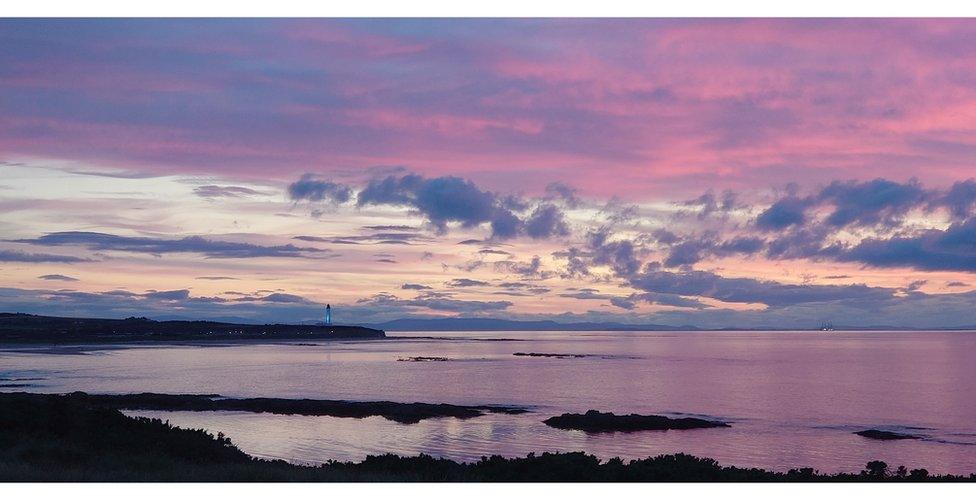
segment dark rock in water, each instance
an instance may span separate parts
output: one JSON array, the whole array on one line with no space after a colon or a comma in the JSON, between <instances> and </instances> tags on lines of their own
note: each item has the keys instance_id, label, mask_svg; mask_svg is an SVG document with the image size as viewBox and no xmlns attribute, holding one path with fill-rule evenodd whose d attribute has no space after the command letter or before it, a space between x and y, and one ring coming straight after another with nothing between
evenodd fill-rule
<instances>
[{"instance_id":1,"label":"dark rock in water","mask_svg":"<svg viewBox=\"0 0 976 500\"><path fill-rule=\"evenodd\" d=\"M612 354L585 354L563 353L549 353L527 352L515 352L513 356L526 357L555 358L558 359L585 358L616 359L640 359L640 357L636 356Z\"/></svg>"},{"instance_id":2,"label":"dark rock in water","mask_svg":"<svg viewBox=\"0 0 976 500\"><path fill-rule=\"evenodd\" d=\"M870 439L881 440L895 440L916 439L920 437L911 435L894 432L875 429L866 430L855 432L854 434Z\"/></svg>"},{"instance_id":3,"label":"dark rock in water","mask_svg":"<svg viewBox=\"0 0 976 500\"><path fill-rule=\"evenodd\" d=\"M563 359L568 358L583 358L589 356L584 354L559 354L551 353L521 352L517 352L512 355L523 357L547 357Z\"/></svg>"},{"instance_id":4,"label":"dark rock in water","mask_svg":"<svg viewBox=\"0 0 976 500\"><path fill-rule=\"evenodd\" d=\"M428 418L451 417L462 419L477 417L489 413L518 414L528 412L525 408L510 406L484 405L473 406L427 403L404 403L385 401L366 402L334 400L267 398L227 398L214 394L195 395L191 394L169 394L147 393L111 395L77 392L66 395L70 400L95 406L124 410L177 411L237 411L288 415L327 416L354 418L378 416L401 423L412 424Z\"/></svg>"},{"instance_id":5,"label":"dark rock in water","mask_svg":"<svg viewBox=\"0 0 976 500\"><path fill-rule=\"evenodd\" d=\"M443 362L450 361L450 358L444 357L422 356L413 356L415 357L398 358L397 362L398 361L413 362Z\"/></svg>"},{"instance_id":6,"label":"dark rock in water","mask_svg":"<svg viewBox=\"0 0 976 500\"><path fill-rule=\"evenodd\" d=\"M649 430L667 430L674 429L679 430L703 428L729 427L728 423L689 417L674 418L656 415L640 415L636 414L624 415L616 415L612 413L602 413L594 410L590 410L583 414L577 414L567 413L547 419L543 423L552 427L563 429L581 430L590 433L613 432L631 432Z\"/></svg>"}]
</instances>

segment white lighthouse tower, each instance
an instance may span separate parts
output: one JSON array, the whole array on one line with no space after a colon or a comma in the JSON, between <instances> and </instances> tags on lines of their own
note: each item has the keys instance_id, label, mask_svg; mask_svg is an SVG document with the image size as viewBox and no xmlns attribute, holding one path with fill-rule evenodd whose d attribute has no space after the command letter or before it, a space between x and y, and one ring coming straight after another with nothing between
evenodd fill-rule
<instances>
[{"instance_id":1,"label":"white lighthouse tower","mask_svg":"<svg viewBox=\"0 0 976 500\"><path fill-rule=\"evenodd\" d=\"M325 315L325 324L328 325L332 325L332 318L331 305L327 304Z\"/></svg>"}]
</instances>

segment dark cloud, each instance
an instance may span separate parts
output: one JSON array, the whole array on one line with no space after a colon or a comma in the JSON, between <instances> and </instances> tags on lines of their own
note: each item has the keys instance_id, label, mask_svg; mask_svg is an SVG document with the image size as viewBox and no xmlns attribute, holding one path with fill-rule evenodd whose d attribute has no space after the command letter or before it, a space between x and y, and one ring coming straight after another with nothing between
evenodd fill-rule
<instances>
[{"instance_id":1,"label":"dark cloud","mask_svg":"<svg viewBox=\"0 0 976 500\"><path fill-rule=\"evenodd\" d=\"M948 287L966 287L970 286L969 284L964 282L958 281L950 281L952 282L947 282L945 286Z\"/></svg>"},{"instance_id":2,"label":"dark cloud","mask_svg":"<svg viewBox=\"0 0 976 500\"><path fill-rule=\"evenodd\" d=\"M627 279L630 285L643 291L689 296L709 297L726 302L741 303L758 303L776 307L806 303L844 301L873 301L889 299L893 296L893 290L884 288L861 285L802 285L786 284L749 278L726 278L707 271L694 271L672 272L650 269Z\"/></svg>"},{"instance_id":3,"label":"dark cloud","mask_svg":"<svg viewBox=\"0 0 976 500\"><path fill-rule=\"evenodd\" d=\"M166 174L161 174L148 172L119 170L103 171L81 170L65 168L64 171L79 175L102 177L120 179L150 179L164 176Z\"/></svg>"},{"instance_id":4,"label":"dark cloud","mask_svg":"<svg viewBox=\"0 0 976 500\"><path fill-rule=\"evenodd\" d=\"M733 254L742 254L749 255L757 253L765 247L765 242L762 238L756 237L736 237L721 243L716 246L714 250L716 254L723 256Z\"/></svg>"},{"instance_id":5,"label":"dark cloud","mask_svg":"<svg viewBox=\"0 0 976 500\"><path fill-rule=\"evenodd\" d=\"M814 202L808 198L799 198L795 196L789 196L779 200L759 214L756 220L756 226L763 230L780 230L793 225L799 225L804 223L806 219L805 214L805 210Z\"/></svg>"},{"instance_id":6,"label":"dark cloud","mask_svg":"<svg viewBox=\"0 0 976 500\"><path fill-rule=\"evenodd\" d=\"M391 309L400 309L405 308L409 309L422 308L438 311L473 314L486 313L507 309L514 304L509 301L496 301L460 300L438 295L426 295L411 299L402 299L392 294L382 293L369 298L359 300L356 304Z\"/></svg>"},{"instance_id":7,"label":"dark cloud","mask_svg":"<svg viewBox=\"0 0 976 500\"><path fill-rule=\"evenodd\" d=\"M486 262L482 260L473 260L464 263L451 265L446 264L442 263L442 270L447 271L454 269L464 271L469 273L481 268L485 266Z\"/></svg>"},{"instance_id":8,"label":"dark cloud","mask_svg":"<svg viewBox=\"0 0 976 500\"><path fill-rule=\"evenodd\" d=\"M610 297L610 303L615 306L624 309L629 310L634 310L637 306L636 301L631 299L630 297Z\"/></svg>"},{"instance_id":9,"label":"dark cloud","mask_svg":"<svg viewBox=\"0 0 976 500\"><path fill-rule=\"evenodd\" d=\"M301 257L309 257L318 256L331 252L323 249L285 245L265 246L247 243L232 242L208 239L198 236L193 236L176 239L169 239L146 237L128 237L104 233L71 231L50 233L38 238L13 240L20 243L27 243L40 246L82 246L93 250L144 253L157 255L171 253L199 253L211 258ZM79 258L72 260L57 260L57 262L79 262Z\"/></svg>"},{"instance_id":10,"label":"dark cloud","mask_svg":"<svg viewBox=\"0 0 976 500\"><path fill-rule=\"evenodd\" d=\"M363 243L359 238L361 237L353 237L354 239L349 239L349 237L323 237L304 235L294 236L293 239L301 241L323 243L357 245Z\"/></svg>"},{"instance_id":11,"label":"dark cloud","mask_svg":"<svg viewBox=\"0 0 976 500\"><path fill-rule=\"evenodd\" d=\"M255 299L260 301L267 302L302 304L311 304L314 303L305 298L297 295L279 292L275 292L259 298Z\"/></svg>"},{"instance_id":12,"label":"dark cloud","mask_svg":"<svg viewBox=\"0 0 976 500\"><path fill-rule=\"evenodd\" d=\"M409 207L418 211L440 232L446 231L447 223L458 223L463 227L473 227L486 222L492 222L494 232L496 221L501 221L513 215L500 205L498 198L492 193L480 190L471 181L451 176L432 178L428 179L418 175L411 174L398 177L394 176L373 180L359 193L357 202L358 206L373 205L393 205ZM503 239L512 236L502 222L494 234Z\"/></svg>"},{"instance_id":13,"label":"dark cloud","mask_svg":"<svg viewBox=\"0 0 976 500\"><path fill-rule=\"evenodd\" d=\"M416 284L406 283L401 286L401 289L408 290L428 290L432 288L432 287L420 284Z\"/></svg>"},{"instance_id":14,"label":"dark cloud","mask_svg":"<svg viewBox=\"0 0 976 500\"><path fill-rule=\"evenodd\" d=\"M635 293L625 297L612 297L609 302L615 306L628 310L632 310L636 308L638 302L643 302L658 305L692 309L704 309L708 307L707 305L698 300L683 297L679 295L662 293L647 292Z\"/></svg>"},{"instance_id":15,"label":"dark cloud","mask_svg":"<svg viewBox=\"0 0 976 500\"><path fill-rule=\"evenodd\" d=\"M512 257L510 256L514 255L509 252L490 248L486 248L478 251L477 254L488 255L502 255Z\"/></svg>"},{"instance_id":16,"label":"dark cloud","mask_svg":"<svg viewBox=\"0 0 976 500\"><path fill-rule=\"evenodd\" d=\"M737 197L736 193L730 190L723 191L720 198L716 198L714 192L710 190L697 198L680 204L684 206L699 208L698 213L699 218L704 218L716 212L728 212L736 208Z\"/></svg>"},{"instance_id":17,"label":"dark cloud","mask_svg":"<svg viewBox=\"0 0 976 500\"><path fill-rule=\"evenodd\" d=\"M250 322L296 322L319 319L323 305L310 301L283 300L287 294L263 296L246 296L233 300L217 297L193 296L186 290L148 291L142 294L125 290L112 290L100 292L81 292L61 290L33 290L0 288L0 309L37 314L68 316L121 318L131 316L145 316L157 319L203 319Z\"/></svg>"},{"instance_id":18,"label":"dark cloud","mask_svg":"<svg viewBox=\"0 0 976 500\"><path fill-rule=\"evenodd\" d=\"M419 228L413 226L403 225L372 225L370 226L363 226L363 230L364 229L375 231L419 231Z\"/></svg>"},{"instance_id":19,"label":"dark cloud","mask_svg":"<svg viewBox=\"0 0 976 500\"><path fill-rule=\"evenodd\" d=\"M674 233L665 229L657 229L651 232L651 236L659 243L666 245L670 245L677 242L681 239Z\"/></svg>"},{"instance_id":20,"label":"dark cloud","mask_svg":"<svg viewBox=\"0 0 976 500\"><path fill-rule=\"evenodd\" d=\"M263 194L261 192L253 189L239 186L229 186L205 185L194 188L194 194L203 198L219 198L223 197L238 198Z\"/></svg>"},{"instance_id":21,"label":"dark cloud","mask_svg":"<svg viewBox=\"0 0 976 500\"><path fill-rule=\"evenodd\" d=\"M585 288L570 292L559 294L560 297L571 298L582 300L610 300L618 297L610 294L599 293L596 289Z\"/></svg>"},{"instance_id":22,"label":"dark cloud","mask_svg":"<svg viewBox=\"0 0 976 500\"><path fill-rule=\"evenodd\" d=\"M958 220L967 218L974 214L974 208L976 208L976 180L972 179L954 183L947 192L935 196L931 203L934 206L940 206L945 207L953 218Z\"/></svg>"},{"instance_id":23,"label":"dark cloud","mask_svg":"<svg viewBox=\"0 0 976 500\"><path fill-rule=\"evenodd\" d=\"M765 247L766 243L762 238L749 236L742 236L723 241L717 241L717 234L710 232L702 236L690 238L670 246L669 252L664 261L665 266L672 267L690 266L711 256L724 257L737 254L750 255L758 253ZM679 241L676 236L675 241Z\"/></svg>"},{"instance_id":24,"label":"dark cloud","mask_svg":"<svg viewBox=\"0 0 976 500\"><path fill-rule=\"evenodd\" d=\"M604 216L610 226L630 222L638 218L640 214L639 207L633 204L627 204L617 197L612 197L599 211L600 215Z\"/></svg>"},{"instance_id":25,"label":"dark cloud","mask_svg":"<svg viewBox=\"0 0 976 500\"><path fill-rule=\"evenodd\" d=\"M510 239L516 237L523 228L523 223L515 214L508 210L500 210L495 212L492 216L490 225L492 234L492 238L501 239Z\"/></svg>"},{"instance_id":26,"label":"dark cloud","mask_svg":"<svg viewBox=\"0 0 976 500\"><path fill-rule=\"evenodd\" d=\"M420 234L409 232L378 232L373 234L363 235L354 235L321 237L317 236L301 235L292 238L302 241L349 245L369 244L374 245L408 245L414 242L424 242L431 241L431 238Z\"/></svg>"},{"instance_id":27,"label":"dark cloud","mask_svg":"<svg viewBox=\"0 0 976 500\"><path fill-rule=\"evenodd\" d=\"M663 264L668 267L677 267L694 264L704 259L709 251L714 247L714 243L704 240L697 239L685 241L671 247L669 252Z\"/></svg>"},{"instance_id":28,"label":"dark cloud","mask_svg":"<svg viewBox=\"0 0 976 500\"><path fill-rule=\"evenodd\" d=\"M816 199L821 203L828 202L834 206L834 210L826 219L826 223L839 227L851 225L869 226L881 223L891 227L912 208L920 206L926 201L928 194L915 179L903 184L883 179L876 179L871 181L863 182L849 181L845 182L835 181L821 190Z\"/></svg>"},{"instance_id":29,"label":"dark cloud","mask_svg":"<svg viewBox=\"0 0 976 500\"><path fill-rule=\"evenodd\" d=\"M547 293L552 290L546 287L537 285L532 283L514 282L501 282L496 286L508 291L508 294L524 296L539 295Z\"/></svg>"},{"instance_id":30,"label":"dark cloud","mask_svg":"<svg viewBox=\"0 0 976 500\"><path fill-rule=\"evenodd\" d=\"M150 291L144 294L143 297L166 301L180 301L188 299L190 294L189 290L181 289L182 290L159 291Z\"/></svg>"},{"instance_id":31,"label":"dark cloud","mask_svg":"<svg viewBox=\"0 0 976 500\"><path fill-rule=\"evenodd\" d=\"M399 176L392 175L381 179L373 179L358 193L357 206L390 205L410 208L427 220L439 234L446 233L449 224L458 224L466 229L488 223L491 231L491 240L502 240L514 238L522 234L526 234L535 239L567 235L569 230L561 210L552 203L540 203L531 214L523 220L519 213L529 209L531 203L514 196L501 196L479 188L469 180L451 176L428 178L415 174Z\"/></svg>"},{"instance_id":32,"label":"dark cloud","mask_svg":"<svg viewBox=\"0 0 976 500\"><path fill-rule=\"evenodd\" d=\"M290 184L287 189L287 194L292 201L324 202L338 204L344 203L350 200L353 191L347 186L324 180L318 179L314 174L306 173L297 181Z\"/></svg>"},{"instance_id":33,"label":"dark cloud","mask_svg":"<svg viewBox=\"0 0 976 500\"><path fill-rule=\"evenodd\" d=\"M75 282L79 281L79 279L68 276L60 274L47 274L45 275L38 276L38 280L39 279L54 281L60 281Z\"/></svg>"},{"instance_id":34,"label":"dark cloud","mask_svg":"<svg viewBox=\"0 0 976 500\"><path fill-rule=\"evenodd\" d=\"M902 225L904 217L912 210L919 209L930 211L943 206L954 220L962 220L968 217L976 204L976 181L970 180L954 183L948 190L926 189L915 179L902 183L879 178L868 181L834 181L810 196L801 197L797 193L798 189L794 186L788 189L788 195L775 202L760 213L756 220L756 225L760 230L771 231L813 224L822 224L834 229L849 227L872 227L879 226L885 229L893 229ZM808 210L818 208L828 212L821 222L809 217Z\"/></svg>"},{"instance_id":35,"label":"dark cloud","mask_svg":"<svg viewBox=\"0 0 976 500\"><path fill-rule=\"evenodd\" d=\"M234 299L190 295L188 290L150 291L139 293L123 290L112 290L100 292L80 292L64 290L37 290L10 288L0 288L0 310L63 316L120 318L132 316L144 316L156 319L204 319L251 323L262 323L320 321L325 305L296 295L279 292L263 291L267 295L258 295L230 292ZM508 301L465 301L435 294L421 296L414 299L400 299L389 294L383 294L347 305L332 303L335 316L351 323L407 317L426 311L438 311L474 315L507 309L513 304Z\"/></svg>"},{"instance_id":36,"label":"dark cloud","mask_svg":"<svg viewBox=\"0 0 976 500\"><path fill-rule=\"evenodd\" d=\"M635 247L632 241L628 240L609 241L610 233L608 229L604 228L590 234L587 242L592 250L591 261L593 265L608 265L617 276L628 276L637 272L641 264Z\"/></svg>"},{"instance_id":37,"label":"dark cloud","mask_svg":"<svg viewBox=\"0 0 976 500\"><path fill-rule=\"evenodd\" d=\"M929 282L926 280L916 280L908 284L904 289L909 292L913 292L919 290L923 286Z\"/></svg>"},{"instance_id":38,"label":"dark cloud","mask_svg":"<svg viewBox=\"0 0 976 500\"><path fill-rule=\"evenodd\" d=\"M558 207L550 204L545 204L536 208L529 218L525 222L525 233L532 238L537 239L549 238L559 236L565 236L569 234L569 228L565 221L565 217Z\"/></svg>"},{"instance_id":39,"label":"dark cloud","mask_svg":"<svg viewBox=\"0 0 976 500\"><path fill-rule=\"evenodd\" d=\"M590 257L587 253L576 247L569 247L566 251L553 253L553 257L561 258L565 258L567 262L566 266L559 276L565 279L576 279L590 275L589 267L585 258Z\"/></svg>"},{"instance_id":40,"label":"dark cloud","mask_svg":"<svg viewBox=\"0 0 976 500\"><path fill-rule=\"evenodd\" d=\"M391 175L381 179L374 179L358 194L357 204L361 206L372 204L377 205L388 205L415 206L417 193L425 181L423 177L413 174L398 177Z\"/></svg>"},{"instance_id":41,"label":"dark cloud","mask_svg":"<svg viewBox=\"0 0 976 500\"><path fill-rule=\"evenodd\" d=\"M922 231L913 236L898 236L886 239L876 238L865 238L852 247L838 250L831 255L835 260L861 263L873 267L909 267L921 270L942 271L976 271L976 216L967 220L953 223L945 230L931 229Z\"/></svg>"},{"instance_id":42,"label":"dark cloud","mask_svg":"<svg viewBox=\"0 0 976 500\"><path fill-rule=\"evenodd\" d=\"M493 265L496 271L520 275L526 277L548 278L553 274L542 269L541 260L540 256L533 256L528 263L510 260L494 262Z\"/></svg>"},{"instance_id":43,"label":"dark cloud","mask_svg":"<svg viewBox=\"0 0 976 500\"><path fill-rule=\"evenodd\" d=\"M497 199L500 206L510 211L522 212L530 208L530 202L520 196L514 195L507 195Z\"/></svg>"},{"instance_id":44,"label":"dark cloud","mask_svg":"<svg viewBox=\"0 0 976 500\"><path fill-rule=\"evenodd\" d=\"M475 280L464 278L456 278L446 283L447 286L454 287L465 287L486 286L489 284L483 281Z\"/></svg>"},{"instance_id":45,"label":"dark cloud","mask_svg":"<svg viewBox=\"0 0 976 500\"><path fill-rule=\"evenodd\" d=\"M825 250L824 245L830 233L830 229L825 226L816 226L809 228L794 228L767 243L766 252L767 257L774 259L798 259L811 258L818 259L826 257L835 250L831 249Z\"/></svg>"},{"instance_id":46,"label":"dark cloud","mask_svg":"<svg viewBox=\"0 0 976 500\"><path fill-rule=\"evenodd\" d=\"M13 250L0 250L0 262L45 263L43 262L58 263L69 263L90 262L90 259L81 258L73 256L39 253L29 253Z\"/></svg>"},{"instance_id":47,"label":"dark cloud","mask_svg":"<svg viewBox=\"0 0 976 500\"><path fill-rule=\"evenodd\" d=\"M547 185L545 189L546 195L546 199L551 200L558 200L565 204L568 208L577 208L581 206L582 202L577 195L577 190L573 187L561 182L552 182Z\"/></svg>"}]
</instances>

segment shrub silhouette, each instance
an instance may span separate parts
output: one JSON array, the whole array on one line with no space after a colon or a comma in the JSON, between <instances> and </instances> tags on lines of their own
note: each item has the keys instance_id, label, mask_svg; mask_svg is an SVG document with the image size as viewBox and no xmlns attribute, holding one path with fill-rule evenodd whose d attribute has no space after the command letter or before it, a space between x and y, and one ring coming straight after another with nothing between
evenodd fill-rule
<instances>
[{"instance_id":1,"label":"shrub silhouette","mask_svg":"<svg viewBox=\"0 0 976 500\"><path fill-rule=\"evenodd\" d=\"M884 478L889 476L888 464L883 461L871 461L866 464L865 469L862 474L872 478Z\"/></svg>"}]
</instances>

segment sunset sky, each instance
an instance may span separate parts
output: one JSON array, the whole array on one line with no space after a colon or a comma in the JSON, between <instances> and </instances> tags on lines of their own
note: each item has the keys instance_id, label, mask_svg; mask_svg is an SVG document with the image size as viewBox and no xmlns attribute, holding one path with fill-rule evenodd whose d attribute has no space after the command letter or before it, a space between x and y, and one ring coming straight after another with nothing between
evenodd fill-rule
<instances>
[{"instance_id":1,"label":"sunset sky","mask_svg":"<svg viewBox=\"0 0 976 500\"><path fill-rule=\"evenodd\" d=\"M815 328L821 323L931 327L976 325L976 21L960 20L14 20L0 20L0 311L76 316L222 319L291 322L320 319L328 302L338 323L378 322L396 318L457 316L747 327Z\"/></svg>"}]
</instances>

